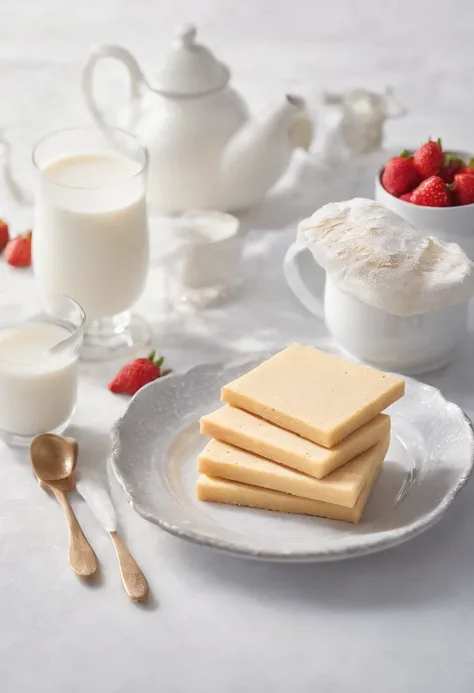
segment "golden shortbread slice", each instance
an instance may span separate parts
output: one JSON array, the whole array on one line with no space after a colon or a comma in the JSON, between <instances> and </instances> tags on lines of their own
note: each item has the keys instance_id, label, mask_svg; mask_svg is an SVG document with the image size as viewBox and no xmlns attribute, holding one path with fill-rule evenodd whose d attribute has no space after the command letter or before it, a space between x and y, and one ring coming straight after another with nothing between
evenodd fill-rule
<instances>
[{"instance_id":1,"label":"golden shortbread slice","mask_svg":"<svg viewBox=\"0 0 474 693\"><path fill-rule=\"evenodd\" d=\"M382 467L382 459L379 464L373 468L372 474L354 506L348 507L322 501L299 497L278 491L262 488L220 478L212 477L201 474L196 483L196 496L198 500L243 506L260 509L315 516L355 523L360 521L374 484Z\"/></svg>"},{"instance_id":2,"label":"golden shortbread slice","mask_svg":"<svg viewBox=\"0 0 474 693\"><path fill-rule=\"evenodd\" d=\"M197 471L208 476L222 478L277 491L347 507L353 508L374 470L384 458L389 444L389 436L385 436L383 440L344 465L325 478L320 480L219 441L211 440L198 458Z\"/></svg>"},{"instance_id":3,"label":"golden shortbread slice","mask_svg":"<svg viewBox=\"0 0 474 693\"><path fill-rule=\"evenodd\" d=\"M201 418L200 429L202 433L211 437L312 476L321 479L329 474L372 446L390 433L390 417L380 413L331 449L327 449L292 432L286 430L248 412L227 405Z\"/></svg>"},{"instance_id":4,"label":"golden shortbread slice","mask_svg":"<svg viewBox=\"0 0 474 693\"><path fill-rule=\"evenodd\" d=\"M241 408L327 448L331 448L373 418L391 404L403 396L405 384L403 380L364 365L358 364L308 346L294 344L261 364L251 371L221 389L221 399L228 404Z\"/></svg>"}]
</instances>

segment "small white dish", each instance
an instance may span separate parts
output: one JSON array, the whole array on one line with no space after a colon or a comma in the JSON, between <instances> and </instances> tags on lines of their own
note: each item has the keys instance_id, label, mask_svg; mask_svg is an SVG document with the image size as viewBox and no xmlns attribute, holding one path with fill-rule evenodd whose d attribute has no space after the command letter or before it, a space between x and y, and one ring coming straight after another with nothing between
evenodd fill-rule
<instances>
[{"instance_id":1,"label":"small white dish","mask_svg":"<svg viewBox=\"0 0 474 693\"><path fill-rule=\"evenodd\" d=\"M400 199L392 195L385 190L381 183L382 168L378 172L375 178L375 200L400 215L416 227L444 241L457 243L463 249L470 259L474 261L474 204L443 208L415 205ZM458 152L459 156L467 161L473 156L465 152Z\"/></svg>"},{"instance_id":2,"label":"small white dish","mask_svg":"<svg viewBox=\"0 0 474 693\"><path fill-rule=\"evenodd\" d=\"M266 354L249 362L231 365L201 365L183 374L156 381L138 392L113 430L112 468L130 503L142 517L181 538L245 557L266 560L293 562L330 561L368 554L392 547L410 539L434 525L443 516L471 473L474 456L473 434L470 424L460 408L444 399L438 390L408 378L406 396L389 409L392 420L392 442L381 474L376 484L361 522L355 525L322 519L201 502L195 499L196 457L205 445L205 438L199 434L199 417L219 406L219 388L261 362Z\"/></svg>"},{"instance_id":3,"label":"small white dish","mask_svg":"<svg viewBox=\"0 0 474 693\"><path fill-rule=\"evenodd\" d=\"M240 220L232 215L212 210L192 210L168 222L173 235L173 250L165 257L163 266L166 277L168 299L174 307L186 307L197 308L204 307L226 297L238 283L238 276L244 241L243 237L240 233Z\"/></svg>"}]
</instances>

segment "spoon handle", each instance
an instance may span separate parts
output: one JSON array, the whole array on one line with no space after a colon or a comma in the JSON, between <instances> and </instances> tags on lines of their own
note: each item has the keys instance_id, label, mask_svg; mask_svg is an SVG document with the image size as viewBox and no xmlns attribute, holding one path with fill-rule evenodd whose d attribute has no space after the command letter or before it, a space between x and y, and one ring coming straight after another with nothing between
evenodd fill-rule
<instances>
[{"instance_id":1,"label":"spoon handle","mask_svg":"<svg viewBox=\"0 0 474 693\"><path fill-rule=\"evenodd\" d=\"M137 601L145 601L148 595L148 583L142 571L116 531L109 532L114 545L120 569L123 585L125 590L132 600Z\"/></svg>"},{"instance_id":2,"label":"spoon handle","mask_svg":"<svg viewBox=\"0 0 474 693\"><path fill-rule=\"evenodd\" d=\"M94 552L82 531L67 497L66 493L62 490L51 485L50 487L59 503L63 508L69 528L69 564L72 570L77 574L84 577L93 575L97 569L97 560Z\"/></svg>"}]
</instances>

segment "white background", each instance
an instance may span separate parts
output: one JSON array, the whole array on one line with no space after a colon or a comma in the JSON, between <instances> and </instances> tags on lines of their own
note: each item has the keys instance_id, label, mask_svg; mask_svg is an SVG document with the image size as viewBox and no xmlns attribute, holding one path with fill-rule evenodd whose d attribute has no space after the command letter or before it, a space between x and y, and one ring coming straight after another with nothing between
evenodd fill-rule
<instances>
[{"instance_id":1,"label":"white background","mask_svg":"<svg viewBox=\"0 0 474 693\"><path fill-rule=\"evenodd\" d=\"M142 521L125 503L116 485L113 492L127 541L148 576L154 597L150 607L138 607L128 602L121 588L111 543L80 500L74 501L78 516L102 563L102 582L89 588L79 583L67 568L65 530L58 506L41 491L30 474L26 455L0 448L0 688L3 693L162 691L166 693L340 693L471 693L474 683L474 544L473 485L469 484L441 525L411 543L384 554L339 564L281 566L241 561L180 542ZM201 39L232 67L234 83L257 109L288 91L303 93L318 110L321 90L363 87L381 90L390 83L410 112L405 119L388 124L388 145L407 146L441 134L448 146L473 150L474 5L471 0L431 1L324 0L181 0L172 2L139 0L1 0L0 5L0 127L14 142L17 171L27 180L27 153L35 138L53 128L88 122L79 89L80 71L92 43L111 42L126 45L150 73L177 21L198 23ZM298 158L283 190L249 216L243 287L237 302L193 318L165 317L158 306L159 272L156 261L140 309L156 327L158 348L176 369L249 350L277 347L297 339L311 341L325 329L301 309L283 284L280 261L293 236L295 224L322 202L363 191L370 195L370 175L348 186L326 187L316 174L314 158ZM80 401L76 421L84 457L105 464L109 427L123 409L124 401L109 394L105 388L111 369L83 369ZM429 379L474 416L474 380L471 336L456 364ZM8 295L33 291L32 276L0 266L0 293ZM19 230L25 218L5 197L2 210ZM156 227L152 244L157 255L166 243L166 234ZM119 99L120 72L112 70L110 76Z\"/></svg>"}]
</instances>

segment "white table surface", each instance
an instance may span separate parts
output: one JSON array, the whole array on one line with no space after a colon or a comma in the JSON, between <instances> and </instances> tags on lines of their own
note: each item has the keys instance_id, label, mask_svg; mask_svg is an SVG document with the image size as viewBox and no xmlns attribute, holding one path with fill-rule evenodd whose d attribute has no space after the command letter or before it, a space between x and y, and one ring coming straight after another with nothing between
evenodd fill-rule
<instances>
[{"instance_id":1,"label":"white table surface","mask_svg":"<svg viewBox=\"0 0 474 693\"><path fill-rule=\"evenodd\" d=\"M127 505L116 484L111 484L123 534L149 579L153 596L150 607L130 604L122 589L111 543L79 497L72 502L101 563L101 580L93 586L83 586L67 568L65 527L58 505L41 491L30 473L26 454L0 448L0 686L2 693L162 691L166 693L314 693L439 693L472 691L474 672L473 628L474 624L474 486L470 482L443 521L430 532L389 552L349 562L317 565L274 565L236 559L182 542L146 523ZM388 124L388 144L409 144L440 133L451 146L474 149L472 87L474 6L472 2L347 0L299 0L238 2L234 0L103 0L99 2L41 0L3 1L0 5L0 126L13 140L19 157L43 131L88 120L77 87L81 67L91 43L116 42L126 45L151 69L175 22L192 19L202 28L202 36L234 69L234 82L257 108L286 90L303 92L316 105L322 88L343 89L357 86L380 89L391 83L410 111L406 119ZM322 186L315 172L314 159L297 160L287 186L248 218L244 287L237 302L193 317L165 317L157 302L161 274L155 261L146 294L137 308L154 324L157 347L177 369L251 350L281 346L291 340L312 341L325 330L298 305L282 282L281 259L293 236L295 223L324 201L371 190L365 178L352 189ZM124 400L107 392L105 385L114 367L83 369L79 406L75 419L84 457L105 466L109 427L124 408ZM473 335L451 368L428 379L474 417ZM31 274L0 266L0 292L28 293L34 288ZM5 197L2 211L20 230L25 216ZM153 246L156 254L166 245L166 233L153 225Z\"/></svg>"}]
</instances>

